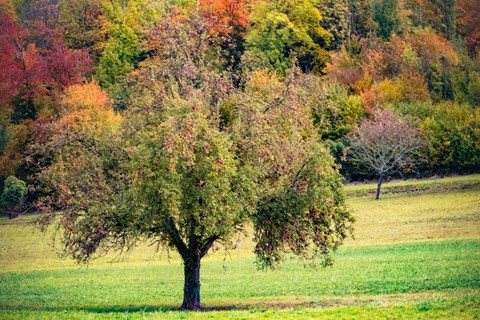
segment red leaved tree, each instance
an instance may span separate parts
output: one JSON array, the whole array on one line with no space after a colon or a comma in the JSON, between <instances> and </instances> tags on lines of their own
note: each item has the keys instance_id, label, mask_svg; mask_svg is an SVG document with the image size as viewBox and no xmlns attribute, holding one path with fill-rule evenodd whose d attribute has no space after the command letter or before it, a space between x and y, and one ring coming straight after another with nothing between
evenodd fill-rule
<instances>
[{"instance_id":1,"label":"red leaved tree","mask_svg":"<svg viewBox=\"0 0 480 320\"><path fill-rule=\"evenodd\" d=\"M472 55L476 55L480 45L480 0L458 0L456 8L457 12L457 20L456 20L458 31L460 34L464 36L467 47Z\"/></svg>"},{"instance_id":2,"label":"red leaved tree","mask_svg":"<svg viewBox=\"0 0 480 320\"><path fill-rule=\"evenodd\" d=\"M42 22L38 21L29 23L25 26L18 25L8 16L0 14L0 71L0 104L8 106L15 98L23 100L31 100L35 101L57 90L62 90L71 85L79 83L83 80L85 74L90 71L93 65L86 51L69 49L65 43L60 33L54 31Z\"/></svg>"}]
</instances>

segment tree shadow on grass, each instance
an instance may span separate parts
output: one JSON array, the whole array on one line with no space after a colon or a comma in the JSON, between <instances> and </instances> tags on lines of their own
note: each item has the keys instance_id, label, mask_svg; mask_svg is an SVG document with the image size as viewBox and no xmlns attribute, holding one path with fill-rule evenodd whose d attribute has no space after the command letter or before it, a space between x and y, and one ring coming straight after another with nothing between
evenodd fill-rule
<instances>
[{"instance_id":1,"label":"tree shadow on grass","mask_svg":"<svg viewBox=\"0 0 480 320\"><path fill-rule=\"evenodd\" d=\"M0 306L0 310L11 311L51 312L80 312L100 314L119 313L153 313L157 312L161 313L166 312L176 312L185 311L180 309L178 305L140 306L135 306L130 306L85 307L67 307L65 308L59 307L23 306ZM196 312L232 311L259 310L301 308L321 308L334 307L342 304L338 301L313 301L291 302L280 302L270 301L268 302L262 302L254 303L223 305L220 306L216 305L206 305Z\"/></svg>"}]
</instances>

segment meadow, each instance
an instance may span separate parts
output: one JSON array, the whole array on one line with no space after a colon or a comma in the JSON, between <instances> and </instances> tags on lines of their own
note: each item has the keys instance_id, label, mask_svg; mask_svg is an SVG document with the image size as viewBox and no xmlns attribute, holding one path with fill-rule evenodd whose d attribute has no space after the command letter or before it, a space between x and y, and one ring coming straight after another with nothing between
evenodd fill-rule
<instances>
[{"instance_id":1,"label":"meadow","mask_svg":"<svg viewBox=\"0 0 480 320\"><path fill-rule=\"evenodd\" d=\"M36 216L24 216L16 220L0 219L0 319L290 319L480 319L480 175L386 183L381 201L374 201L375 184L363 184L347 186L348 202L357 220L353 239L349 239L334 255L334 266L325 268L305 267L302 262L292 258L273 271L258 271L254 263L252 238L242 238L237 248L227 253L220 248L203 260L201 275L203 312L181 312L176 310L182 300L183 270L180 261L174 253L158 252L146 244L139 244L138 248L119 258L113 255L94 260L88 266L75 264L72 260L60 260L50 244L51 231L43 234L31 225Z\"/></svg>"}]
</instances>

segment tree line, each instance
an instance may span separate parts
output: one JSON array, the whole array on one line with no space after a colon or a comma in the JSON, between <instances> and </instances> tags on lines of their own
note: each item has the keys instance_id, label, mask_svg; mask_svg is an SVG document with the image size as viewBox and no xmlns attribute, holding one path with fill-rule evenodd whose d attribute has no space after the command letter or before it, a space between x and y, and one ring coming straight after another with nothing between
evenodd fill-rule
<instances>
[{"instance_id":1,"label":"tree line","mask_svg":"<svg viewBox=\"0 0 480 320\"><path fill-rule=\"evenodd\" d=\"M464 173L478 170L478 110L480 91L480 68L478 60L479 1L462 0L328 0L274 1L234 0L223 1L85 0L68 1L50 0L1 0L0 5L2 39L0 100L1 110L0 139L0 188L7 176L15 176L24 181L31 181L38 172L28 153L39 137L42 126L60 118L69 91L76 90L79 98L93 86L98 86L116 112L121 112L131 106L139 74L153 62L152 58L160 46L168 44L158 42L159 24L170 19L182 23L197 15L209 30L209 54L218 57L215 68L226 71L234 87L244 87L249 70L263 70L284 77L290 68L297 67L307 74L318 77L318 83L312 92L312 99L316 100L313 113L321 139L327 143L339 163L348 142L347 135L376 109L388 109L412 121L427 139L422 164L417 171L423 174ZM342 172L352 180L373 176L369 171L362 170L353 163L343 163Z\"/></svg>"}]
</instances>

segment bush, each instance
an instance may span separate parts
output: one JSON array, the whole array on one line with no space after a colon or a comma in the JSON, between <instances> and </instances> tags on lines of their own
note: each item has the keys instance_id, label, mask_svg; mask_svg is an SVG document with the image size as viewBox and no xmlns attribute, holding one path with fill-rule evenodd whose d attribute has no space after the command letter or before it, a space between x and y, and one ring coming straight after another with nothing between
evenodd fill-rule
<instances>
[{"instance_id":1,"label":"bush","mask_svg":"<svg viewBox=\"0 0 480 320\"><path fill-rule=\"evenodd\" d=\"M0 207L7 209L17 206L26 195L28 191L27 187L25 182L13 176L9 176L5 181L4 185L4 189L2 194L0 197Z\"/></svg>"},{"instance_id":2,"label":"bush","mask_svg":"<svg viewBox=\"0 0 480 320\"><path fill-rule=\"evenodd\" d=\"M467 105L463 105L451 103L444 103L433 106L434 112L433 116L427 117L421 124L421 129L429 139L429 156L432 168L435 172L442 171L450 173L463 173L478 172L480 169L480 113L479 109L474 109Z\"/></svg>"},{"instance_id":3,"label":"bush","mask_svg":"<svg viewBox=\"0 0 480 320\"><path fill-rule=\"evenodd\" d=\"M465 173L478 172L480 169L480 109L471 107L466 104L461 104L450 102L446 102L434 105L427 103L404 103L396 104L393 108L403 116L414 120L421 131L426 137L428 141L427 159L426 166L421 170L429 174L438 173Z\"/></svg>"}]
</instances>

